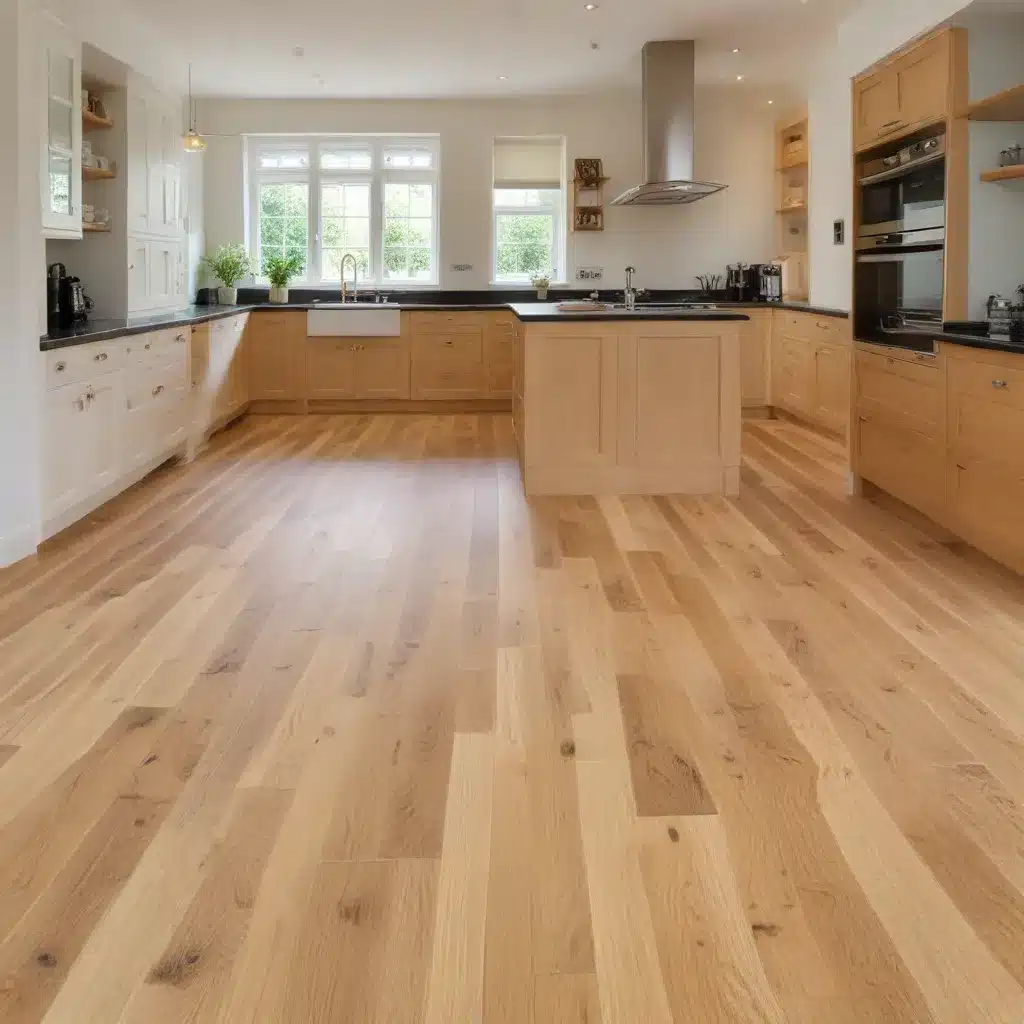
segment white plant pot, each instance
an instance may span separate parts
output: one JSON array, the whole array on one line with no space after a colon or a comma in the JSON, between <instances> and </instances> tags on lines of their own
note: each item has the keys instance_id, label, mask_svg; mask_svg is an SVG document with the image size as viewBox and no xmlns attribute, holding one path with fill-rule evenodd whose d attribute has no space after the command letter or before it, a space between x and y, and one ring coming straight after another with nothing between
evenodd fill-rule
<instances>
[{"instance_id":1,"label":"white plant pot","mask_svg":"<svg viewBox=\"0 0 1024 1024\"><path fill-rule=\"evenodd\" d=\"M237 303L237 288L221 286L217 288L218 298L218 304L232 305Z\"/></svg>"},{"instance_id":2,"label":"white plant pot","mask_svg":"<svg viewBox=\"0 0 1024 1024\"><path fill-rule=\"evenodd\" d=\"M289 291L288 287L271 286L269 290L269 302L276 304L286 304L288 301Z\"/></svg>"},{"instance_id":3,"label":"white plant pot","mask_svg":"<svg viewBox=\"0 0 1024 1024\"><path fill-rule=\"evenodd\" d=\"M548 294L548 288L538 288L536 291L537 299L540 301L546 301Z\"/></svg>"}]
</instances>

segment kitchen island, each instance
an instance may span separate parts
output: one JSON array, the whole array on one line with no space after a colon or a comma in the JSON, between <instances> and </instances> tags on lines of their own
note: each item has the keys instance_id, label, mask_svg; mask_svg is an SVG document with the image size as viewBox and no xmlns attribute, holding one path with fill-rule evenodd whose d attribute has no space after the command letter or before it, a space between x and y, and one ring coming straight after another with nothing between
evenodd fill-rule
<instances>
[{"instance_id":1,"label":"kitchen island","mask_svg":"<svg viewBox=\"0 0 1024 1024\"><path fill-rule=\"evenodd\" d=\"M527 495L576 494L738 494L739 485L741 414L740 379L740 326L749 317L734 310L669 311L608 309L592 312L560 312L555 304L511 304L516 319L513 413L516 442Z\"/></svg>"}]
</instances>

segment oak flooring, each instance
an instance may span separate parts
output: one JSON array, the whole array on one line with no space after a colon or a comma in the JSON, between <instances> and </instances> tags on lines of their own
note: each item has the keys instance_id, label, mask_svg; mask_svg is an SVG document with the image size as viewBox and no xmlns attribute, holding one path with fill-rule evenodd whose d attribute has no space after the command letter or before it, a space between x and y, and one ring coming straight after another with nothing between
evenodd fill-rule
<instances>
[{"instance_id":1,"label":"oak flooring","mask_svg":"<svg viewBox=\"0 0 1024 1024\"><path fill-rule=\"evenodd\" d=\"M55 1024L400 1024L879 1024L1021 1024L1024 1008L1024 582L962 545L946 544L885 506L843 496L844 454L838 445L793 424L759 421L746 426L740 498L523 499L507 416L250 417L217 437L194 465L166 468L47 545L39 557L0 573L0 1021Z\"/></svg>"}]
</instances>

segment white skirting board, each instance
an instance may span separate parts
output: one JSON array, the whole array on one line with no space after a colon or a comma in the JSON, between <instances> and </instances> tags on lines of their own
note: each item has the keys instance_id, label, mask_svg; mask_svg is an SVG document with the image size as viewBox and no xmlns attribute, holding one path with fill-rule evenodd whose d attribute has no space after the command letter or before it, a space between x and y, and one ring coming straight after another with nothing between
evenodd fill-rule
<instances>
[{"instance_id":1,"label":"white skirting board","mask_svg":"<svg viewBox=\"0 0 1024 1024\"><path fill-rule=\"evenodd\" d=\"M35 553L36 549L36 529L30 524L0 537L0 568L13 564Z\"/></svg>"}]
</instances>

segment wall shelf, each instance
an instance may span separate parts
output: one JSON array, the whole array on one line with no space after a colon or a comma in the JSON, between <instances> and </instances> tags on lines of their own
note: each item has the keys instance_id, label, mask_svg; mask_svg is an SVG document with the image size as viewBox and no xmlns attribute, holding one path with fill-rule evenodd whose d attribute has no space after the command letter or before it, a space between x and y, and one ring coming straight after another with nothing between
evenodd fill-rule
<instances>
[{"instance_id":1,"label":"wall shelf","mask_svg":"<svg viewBox=\"0 0 1024 1024\"><path fill-rule=\"evenodd\" d=\"M83 107L82 112L83 130L102 129L109 129L113 127L113 121L107 118L102 118Z\"/></svg>"},{"instance_id":2,"label":"wall shelf","mask_svg":"<svg viewBox=\"0 0 1024 1024\"><path fill-rule=\"evenodd\" d=\"M806 213L808 208L806 201L801 203L796 203L781 207L777 209L777 213L781 214L796 213Z\"/></svg>"},{"instance_id":3,"label":"wall shelf","mask_svg":"<svg viewBox=\"0 0 1024 1024\"><path fill-rule=\"evenodd\" d=\"M604 231L604 203L603 188L609 178L603 175L602 160L595 158L582 158L575 161L576 174L572 180L573 190L573 231Z\"/></svg>"},{"instance_id":4,"label":"wall shelf","mask_svg":"<svg viewBox=\"0 0 1024 1024\"><path fill-rule=\"evenodd\" d=\"M982 182L1013 184L1018 187L1024 187L1024 163L1000 168L981 174L980 178Z\"/></svg>"},{"instance_id":5,"label":"wall shelf","mask_svg":"<svg viewBox=\"0 0 1024 1024\"><path fill-rule=\"evenodd\" d=\"M968 116L970 120L993 122L1011 122L1024 121L1024 85L1019 85L995 95L970 104L968 108Z\"/></svg>"},{"instance_id":6,"label":"wall shelf","mask_svg":"<svg viewBox=\"0 0 1024 1024\"><path fill-rule=\"evenodd\" d=\"M88 222L83 222L82 227L83 232L90 233L109 233L111 229L109 225L105 225Z\"/></svg>"},{"instance_id":7,"label":"wall shelf","mask_svg":"<svg viewBox=\"0 0 1024 1024\"><path fill-rule=\"evenodd\" d=\"M111 170L105 170L95 167L83 167L82 172L84 181L109 180L116 178L116 172Z\"/></svg>"}]
</instances>

